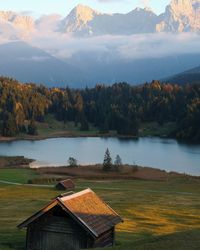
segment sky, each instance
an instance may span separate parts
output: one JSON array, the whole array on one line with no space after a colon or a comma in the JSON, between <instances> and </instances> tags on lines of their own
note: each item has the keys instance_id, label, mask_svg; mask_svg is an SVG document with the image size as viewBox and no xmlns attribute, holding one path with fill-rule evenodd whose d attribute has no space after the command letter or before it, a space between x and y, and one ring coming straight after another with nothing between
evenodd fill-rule
<instances>
[{"instance_id":1,"label":"sky","mask_svg":"<svg viewBox=\"0 0 200 250\"><path fill-rule=\"evenodd\" d=\"M132 10L136 7L150 7L158 14L162 13L167 5L169 4L170 0L0 0L0 10L10 10L20 12L31 12L35 15L49 14L56 13L61 14L59 15L65 16L78 4L87 5L101 12L108 13L126 13Z\"/></svg>"}]
</instances>

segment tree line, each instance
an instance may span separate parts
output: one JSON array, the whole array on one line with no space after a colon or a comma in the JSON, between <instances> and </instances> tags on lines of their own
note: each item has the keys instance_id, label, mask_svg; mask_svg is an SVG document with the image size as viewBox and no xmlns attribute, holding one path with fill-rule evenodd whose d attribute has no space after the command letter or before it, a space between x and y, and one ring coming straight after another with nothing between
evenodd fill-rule
<instances>
[{"instance_id":1,"label":"tree line","mask_svg":"<svg viewBox=\"0 0 200 250\"><path fill-rule=\"evenodd\" d=\"M44 86L30 83L28 84L22 84L15 80L10 78L0 77L0 134L4 136L14 136L20 133L37 134L37 129L36 122L44 122L46 114L53 114L56 119L65 123L69 121L74 121L75 125L80 124L80 130L89 130L89 125L92 124L98 128L100 133L105 134L112 130L117 131L118 135L138 136L142 124L148 122L157 122L161 125L173 121L176 125L174 130L169 136L180 139L189 140L200 141L200 84L180 85L172 84L155 81L138 86L132 86L126 83L117 83L111 86L97 85L93 88L87 88L80 90L65 88L48 88Z\"/></svg>"},{"instance_id":2,"label":"tree line","mask_svg":"<svg viewBox=\"0 0 200 250\"><path fill-rule=\"evenodd\" d=\"M107 148L104 155L103 164L102 170L106 172L112 171L117 172L119 172L122 168L123 165L121 157L117 154L115 159L113 163L113 161L111 157L109 149ZM69 157L68 160L68 167L75 168L79 167L77 159L73 157Z\"/></svg>"}]
</instances>

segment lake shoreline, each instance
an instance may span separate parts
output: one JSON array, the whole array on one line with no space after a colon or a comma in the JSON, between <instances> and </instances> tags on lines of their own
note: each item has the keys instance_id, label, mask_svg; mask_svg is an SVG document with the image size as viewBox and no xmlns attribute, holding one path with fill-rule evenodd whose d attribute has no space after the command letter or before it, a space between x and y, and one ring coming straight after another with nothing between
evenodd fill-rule
<instances>
[{"instance_id":1,"label":"lake shoreline","mask_svg":"<svg viewBox=\"0 0 200 250\"><path fill-rule=\"evenodd\" d=\"M136 139L142 138L142 136L138 136L124 135L104 134L88 134L90 133L84 134L78 134L78 135L74 133L67 134L69 133L58 133L60 134L50 135L41 135L29 136L29 135L21 137L8 137L0 136L0 143L6 142L23 141L37 141L49 139L64 138L104 138L110 138L127 139ZM155 137L153 136L144 136L147 137ZM165 137L158 137L161 138L167 138ZM174 138L169 138L172 139Z\"/></svg>"},{"instance_id":2,"label":"lake shoreline","mask_svg":"<svg viewBox=\"0 0 200 250\"><path fill-rule=\"evenodd\" d=\"M185 178L200 179L200 176L194 176L188 174L180 173L173 171L168 172L168 171L156 168L150 167L141 166L124 164L121 166L119 171L112 170L107 172L108 171L103 171L103 164L92 164L90 165L81 165L77 167L59 166L56 167L50 166L35 168L36 171L41 174L49 176L56 176L54 175L60 176L64 175L68 178L76 179L107 180L141 180L152 181L150 180L159 181L167 181L171 178Z\"/></svg>"},{"instance_id":3,"label":"lake shoreline","mask_svg":"<svg viewBox=\"0 0 200 250\"><path fill-rule=\"evenodd\" d=\"M87 135L83 136L73 136L63 137L63 135L51 137L50 138L46 137L28 138L12 140L15 138L8 138L0 143L0 147L1 155L10 156L24 156L29 159L35 159L38 163L38 167L53 166L58 167L67 165L68 158L71 157L77 159L79 165L97 164L102 163L106 148L108 148L114 161L117 154L119 154L124 164L152 167L170 172L174 171L178 173L185 173L189 175L198 176L200 175L199 162L200 146L178 143L176 140L156 137L142 137L138 138L109 136L91 136ZM167 157L170 156L176 155L176 157ZM53 152L50 155L49 152Z\"/></svg>"},{"instance_id":4,"label":"lake shoreline","mask_svg":"<svg viewBox=\"0 0 200 250\"><path fill-rule=\"evenodd\" d=\"M22 156L10 157L0 156L0 169L31 169L41 174L44 174L49 176L53 175L57 175L59 176L63 175L74 179L85 178L100 180L120 179L129 180L135 179L142 180L150 180L165 181L172 177L175 178L185 178L183 177L190 178L199 179L200 176L191 175L189 174L181 173L174 171L168 171L157 168L134 165L124 164L119 167L119 171L112 170L107 172L102 170L104 165L100 164L80 165L76 167L63 166L59 165L58 166L48 165L39 167L33 166L36 161L32 159L28 159Z\"/></svg>"},{"instance_id":5,"label":"lake shoreline","mask_svg":"<svg viewBox=\"0 0 200 250\"><path fill-rule=\"evenodd\" d=\"M48 178L45 178L45 181L49 181L53 178L62 176L63 178L82 179L86 179L103 181L114 180L114 179L119 180L141 180L152 181L150 180L159 181L167 181L172 178L185 178L200 179L200 176L196 176L188 174L180 173L173 171L168 171L157 168L134 165L125 164L121 165L117 171L116 170L113 164L113 169L110 171L103 171L103 165L101 164L78 165L77 167L61 166L57 166L49 165L38 167L34 167L35 160L28 159L22 156L12 157L0 156L0 169L32 169L38 173L42 176L48 176ZM36 182L39 180L32 180Z\"/></svg>"},{"instance_id":6,"label":"lake shoreline","mask_svg":"<svg viewBox=\"0 0 200 250\"><path fill-rule=\"evenodd\" d=\"M127 139L131 139L138 140L141 138L152 138L169 139L177 141L179 143L190 144L199 145L200 143L195 141L181 140L179 140L176 138L164 135L161 135L147 134L137 136L129 135L120 135L113 133L102 134L86 133L76 134L78 133L59 132L61 133L56 133L45 135L33 135L18 136L10 137L0 136L0 143L10 142L21 141L37 141L50 139L63 138L108 138Z\"/></svg>"}]
</instances>

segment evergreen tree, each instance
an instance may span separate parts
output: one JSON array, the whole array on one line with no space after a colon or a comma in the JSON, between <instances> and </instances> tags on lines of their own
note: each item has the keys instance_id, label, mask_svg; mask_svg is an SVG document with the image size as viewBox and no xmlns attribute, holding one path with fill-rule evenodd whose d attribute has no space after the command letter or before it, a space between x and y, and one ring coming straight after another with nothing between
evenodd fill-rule
<instances>
[{"instance_id":1,"label":"evergreen tree","mask_svg":"<svg viewBox=\"0 0 200 250\"><path fill-rule=\"evenodd\" d=\"M158 81L154 81L150 84L146 84L139 86L132 86L125 83L117 83L111 86L98 85L94 88L82 90L77 90L66 88L51 88L51 89L33 84L21 84L15 80L4 77L0 77L0 134L7 136L14 136L21 132L26 132L26 121L34 118L29 127L28 134L36 134L36 127L33 121L43 122L46 115L51 115L61 122L74 121L77 126L80 124L80 130L89 130L88 124L92 124L99 129L100 134L107 133L109 130L114 131L121 135L127 135L138 136L140 131L144 131L140 125L150 123L161 124L165 129L166 123L173 125L165 135L176 137L183 140L191 140L200 141L200 84L181 85L169 84L163 84Z\"/></svg>"},{"instance_id":2,"label":"evergreen tree","mask_svg":"<svg viewBox=\"0 0 200 250\"><path fill-rule=\"evenodd\" d=\"M109 126L108 121L109 120L105 119L103 125L100 126L100 128L99 132L102 134L110 133L109 132Z\"/></svg>"},{"instance_id":3,"label":"evergreen tree","mask_svg":"<svg viewBox=\"0 0 200 250\"><path fill-rule=\"evenodd\" d=\"M83 131L88 131L89 129L89 125L87 120L85 116L86 115L82 115L80 123L81 125L80 130Z\"/></svg>"},{"instance_id":4,"label":"evergreen tree","mask_svg":"<svg viewBox=\"0 0 200 250\"><path fill-rule=\"evenodd\" d=\"M77 164L77 160L74 158L73 157L69 157L68 161L69 167L77 167L78 165Z\"/></svg>"},{"instance_id":5,"label":"evergreen tree","mask_svg":"<svg viewBox=\"0 0 200 250\"><path fill-rule=\"evenodd\" d=\"M28 134L31 135L37 135L38 134L37 129L37 127L34 120L32 119L29 124L28 127Z\"/></svg>"},{"instance_id":6,"label":"evergreen tree","mask_svg":"<svg viewBox=\"0 0 200 250\"><path fill-rule=\"evenodd\" d=\"M121 166L122 166L122 161L120 156L118 155L117 155L114 162L114 169L115 171L119 171Z\"/></svg>"},{"instance_id":7,"label":"evergreen tree","mask_svg":"<svg viewBox=\"0 0 200 250\"><path fill-rule=\"evenodd\" d=\"M9 112L6 112L4 115L4 117L2 127L3 136L15 136L18 132L17 126L13 115Z\"/></svg>"},{"instance_id":8,"label":"evergreen tree","mask_svg":"<svg viewBox=\"0 0 200 250\"><path fill-rule=\"evenodd\" d=\"M107 147L104 157L103 166L103 170L106 171L110 171L112 168L112 159L110 155L109 149Z\"/></svg>"}]
</instances>

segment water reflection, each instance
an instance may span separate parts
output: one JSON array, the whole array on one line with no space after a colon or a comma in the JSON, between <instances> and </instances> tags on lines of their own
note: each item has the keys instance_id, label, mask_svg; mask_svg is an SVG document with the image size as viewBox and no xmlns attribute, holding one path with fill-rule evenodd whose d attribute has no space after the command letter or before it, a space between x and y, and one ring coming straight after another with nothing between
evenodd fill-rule
<instances>
[{"instance_id":1,"label":"water reflection","mask_svg":"<svg viewBox=\"0 0 200 250\"><path fill-rule=\"evenodd\" d=\"M20 155L53 165L66 165L69 157L73 157L77 159L80 164L87 164L102 163L106 148L109 148L113 160L118 153L124 162L122 163L127 163L131 164L136 163L139 165L159 168L169 171L174 171L196 175L200 175L200 145L194 145L182 143L178 143L177 140L157 138L141 138L137 139L129 138L119 138L121 139L113 138L57 138L53 139L49 139L38 141L24 141L6 142L0 143L0 155L15 156Z\"/></svg>"}]
</instances>

